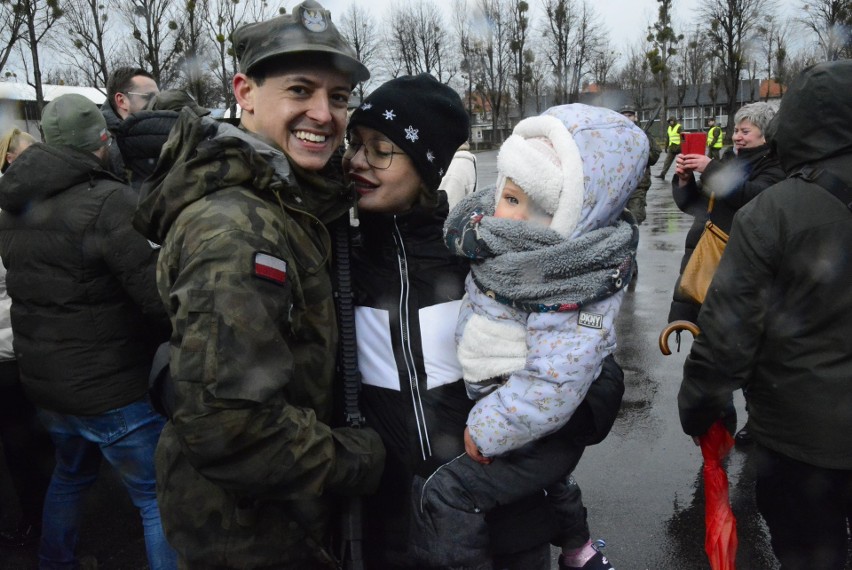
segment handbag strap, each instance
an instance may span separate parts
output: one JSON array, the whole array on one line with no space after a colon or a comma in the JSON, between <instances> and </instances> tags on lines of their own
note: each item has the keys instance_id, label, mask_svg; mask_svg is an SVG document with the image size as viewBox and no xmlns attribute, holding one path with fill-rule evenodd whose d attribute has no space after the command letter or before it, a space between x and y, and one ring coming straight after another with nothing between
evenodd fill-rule
<instances>
[{"instance_id":1,"label":"handbag strap","mask_svg":"<svg viewBox=\"0 0 852 570\"><path fill-rule=\"evenodd\" d=\"M837 177L831 173L821 168L815 168L811 166L805 166L791 176L797 177L809 182L811 182L821 187L833 195L839 200L852 212L852 189Z\"/></svg>"}]
</instances>

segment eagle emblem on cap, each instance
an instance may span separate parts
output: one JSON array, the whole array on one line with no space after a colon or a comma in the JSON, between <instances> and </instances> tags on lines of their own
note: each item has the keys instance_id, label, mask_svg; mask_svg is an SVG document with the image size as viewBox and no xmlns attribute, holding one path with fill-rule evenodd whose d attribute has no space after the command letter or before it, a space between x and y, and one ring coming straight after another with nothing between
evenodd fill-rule
<instances>
[{"instance_id":1,"label":"eagle emblem on cap","mask_svg":"<svg viewBox=\"0 0 852 570\"><path fill-rule=\"evenodd\" d=\"M328 28L328 24L321 10L309 9L305 8L302 12L302 25L308 30L312 32L323 32Z\"/></svg>"}]
</instances>

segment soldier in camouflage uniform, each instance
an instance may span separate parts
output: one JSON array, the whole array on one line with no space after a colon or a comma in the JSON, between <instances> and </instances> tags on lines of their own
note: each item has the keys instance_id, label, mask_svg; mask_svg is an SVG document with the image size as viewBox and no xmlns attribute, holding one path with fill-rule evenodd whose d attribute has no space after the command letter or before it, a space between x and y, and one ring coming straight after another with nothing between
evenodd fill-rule
<instances>
[{"instance_id":1,"label":"soldier in camouflage uniform","mask_svg":"<svg viewBox=\"0 0 852 570\"><path fill-rule=\"evenodd\" d=\"M649 153L648 162L643 175L639 183L627 202L626 208L631 212L636 219L637 224L641 224L646 218L646 196L651 184L651 173L650 166L654 165L658 161L660 154L660 149L653 137L646 131L649 144ZM619 112L638 125L638 118L635 110L630 107L625 107Z\"/></svg>"},{"instance_id":2,"label":"soldier in camouflage uniform","mask_svg":"<svg viewBox=\"0 0 852 570\"><path fill-rule=\"evenodd\" d=\"M166 536L178 552L182 568L327 568L330 515L336 494L355 495L374 490L381 475L385 451L377 434L371 429L332 428L332 387L338 338L330 268L330 236L326 225L346 214L354 199L325 166L344 137L347 104L352 86L370 76L318 3L308 0L287 15L240 28L233 36L240 69L233 82L235 95L243 110L240 129L184 110L163 150L156 173L145 187L134 223L151 240L162 244L158 270L159 289L171 318L170 364L176 405L157 448L158 494Z\"/></svg>"}]
</instances>

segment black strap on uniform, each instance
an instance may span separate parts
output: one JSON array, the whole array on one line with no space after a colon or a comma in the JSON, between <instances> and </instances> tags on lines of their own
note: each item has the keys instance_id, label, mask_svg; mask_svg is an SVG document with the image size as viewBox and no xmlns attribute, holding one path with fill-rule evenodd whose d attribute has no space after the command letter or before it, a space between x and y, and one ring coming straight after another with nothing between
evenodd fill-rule
<instances>
[{"instance_id":1,"label":"black strap on uniform","mask_svg":"<svg viewBox=\"0 0 852 570\"><path fill-rule=\"evenodd\" d=\"M337 286L336 290L339 336L338 372L343 379L344 405L344 417L347 427L358 428L364 426L364 419L360 411L359 400L361 385L361 376L358 367L357 346L355 330L354 295L352 285L350 248L351 244L348 220L344 219L334 224L334 248ZM362 550L363 534L363 517L361 501L358 497L347 498L347 503L341 518L341 548L340 559L345 570L364 570L364 563Z\"/></svg>"},{"instance_id":2,"label":"black strap on uniform","mask_svg":"<svg viewBox=\"0 0 852 570\"><path fill-rule=\"evenodd\" d=\"M334 250L337 281L337 289L336 293L337 303L339 338L339 352L338 369L343 380L345 424L349 427L361 428L365 421L360 413L359 400L361 385L361 376L358 366L354 305L354 294L352 286L350 244L350 235L348 223L341 221L335 224Z\"/></svg>"},{"instance_id":3,"label":"black strap on uniform","mask_svg":"<svg viewBox=\"0 0 852 570\"><path fill-rule=\"evenodd\" d=\"M833 195L839 200L852 212L852 189L841 180L831 173L821 168L815 168L811 166L805 166L791 176L796 177L815 184L821 187Z\"/></svg>"}]
</instances>

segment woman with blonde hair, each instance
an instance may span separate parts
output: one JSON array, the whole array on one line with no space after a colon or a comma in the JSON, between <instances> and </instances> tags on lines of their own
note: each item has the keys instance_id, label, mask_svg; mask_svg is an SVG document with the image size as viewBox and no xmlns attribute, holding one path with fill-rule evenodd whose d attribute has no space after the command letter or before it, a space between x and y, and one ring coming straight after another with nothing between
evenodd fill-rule
<instances>
[{"instance_id":1,"label":"woman with blonde hair","mask_svg":"<svg viewBox=\"0 0 852 570\"><path fill-rule=\"evenodd\" d=\"M32 135L17 128L12 128L0 141L0 173L5 172L11 163L27 148L38 141Z\"/></svg>"}]
</instances>

